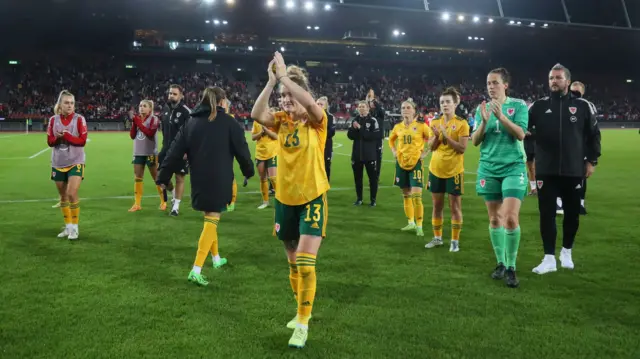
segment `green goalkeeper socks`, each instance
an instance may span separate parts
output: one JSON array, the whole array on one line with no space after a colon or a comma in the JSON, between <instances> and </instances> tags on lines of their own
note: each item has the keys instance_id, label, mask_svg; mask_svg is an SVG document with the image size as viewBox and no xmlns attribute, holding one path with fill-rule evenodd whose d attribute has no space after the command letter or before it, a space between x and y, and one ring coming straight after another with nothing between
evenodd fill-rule
<instances>
[{"instance_id":1,"label":"green goalkeeper socks","mask_svg":"<svg viewBox=\"0 0 640 359\"><path fill-rule=\"evenodd\" d=\"M506 263L507 268L512 267L515 269L516 265L516 261L521 235L521 231L519 226L514 229L506 229Z\"/></svg>"},{"instance_id":2,"label":"green goalkeeper socks","mask_svg":"<svg viewBox=\"0 0 640 359\"><path fill-rule=\"evenodd\" d=\"M497 263L506 264L505 255L505 231L504 227L494 228L489 227L491 241L496 257Z\"/></svg>"}]
</instances>

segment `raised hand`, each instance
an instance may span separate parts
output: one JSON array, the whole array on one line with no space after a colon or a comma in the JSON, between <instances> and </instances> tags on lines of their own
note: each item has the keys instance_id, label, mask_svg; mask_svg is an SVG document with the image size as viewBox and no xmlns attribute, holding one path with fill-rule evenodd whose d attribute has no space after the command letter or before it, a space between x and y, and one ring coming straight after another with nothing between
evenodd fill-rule
<instances>
[{"instance_id":1,"label":"raised hand","mask_svg":"<svg viewBox=\"0 0 640 359\"><path fill-rule=\"evenodd\" d=\"M275 52L274 57L274 59L276 67L276 78L278 79L282 77L286 76L286 65L284 61L283 56L279 53L281 52Z\"/></svg>"},{"instance_id":2,"label":"raised hand","mask_svg":"<svg viewBox=\"0 0 640 359\"><path fill-rule=\"evenodd\" d=\"M274 71L275 69L275 59L271 60L273 61L270 61L267 72L268 72L269 79L269 83L272 85L275 85L277 81L276 75Z\"/></svg>"}]
</instances>

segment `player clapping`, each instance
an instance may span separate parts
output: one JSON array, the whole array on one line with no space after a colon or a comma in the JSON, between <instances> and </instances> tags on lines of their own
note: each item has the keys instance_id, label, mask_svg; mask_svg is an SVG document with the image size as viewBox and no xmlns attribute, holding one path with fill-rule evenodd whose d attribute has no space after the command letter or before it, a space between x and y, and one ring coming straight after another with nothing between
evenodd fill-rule
<instances>
[{"instance_id":1,"label":"player clapping","mask_svg":"<svg viewBox=\"0 0 640 359\"><path fill-rule=\"evenodd\" d=\"M396 161L395 179L394 184L402 189L405 213L409 223L401 231L415 231L418 237L424 237L423 227L422 229L424 212L422 197L423 184L423 160L428 154L424 147L432 135L430 128L425 123L417 121L416 104L409 99L401 104L402 121L394 126L389 139L389 144Z\"/></svg>"},{"instance_id":2,"label":"player clapping","mask_svg":"<svg viewBox=\"0 0 640 359\"><path fill-rule=\"evenodd\" d=\"M130 132L130 136L133 141L133 160L135 180L134 190L135 198L134 205L129 209L129 213L142 210L141 203L144 188L143 183L145 164L154 182L155 182L157 174L158 156L158 149L157 132L159 125L159 119L153 114L154 108L154 103L149 100L141 100L139 107L139 115L133 115L133 122ZM156 186L159 194L161 203L159 209L163 211L167 209L163 191L160 186Z\"/></svg>"}]
</instances>

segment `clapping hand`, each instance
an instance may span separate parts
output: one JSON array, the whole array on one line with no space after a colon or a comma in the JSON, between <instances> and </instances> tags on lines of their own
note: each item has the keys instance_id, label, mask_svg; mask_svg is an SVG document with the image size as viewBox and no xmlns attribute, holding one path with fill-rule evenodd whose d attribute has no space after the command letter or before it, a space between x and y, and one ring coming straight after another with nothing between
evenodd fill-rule
<instances>
[{"instance_id":1,"label":"clapping hand","mask_svg":"<svg viewBox=\"0 0 640 359\"><path fill-rule=\"evenodd\" d=\"M480 106L481 116L482 122L486 124L488 122L490 115L490 114L487 108L487 102L485 101L484 100Z\"/></svg>"},{"instance_id":2,"label":"clapping hand","mask_svg":"<svg viewBox=\"0 0 640 359\"><path fill-rule=\"evenodd\" d=\"M275 72L275 59L274 59L269 63L268 70L269 83L274 87L277 82L277 80Z\"/></svg>"},{"instance_id":3,"label":"clapping hand","mask_svg":"<svg viewBox=\"0 0 640 359\"><path fill-rule=\"evenodd\" d=\"M490 107L492 112L496 118L500 119L502 114L502 104L500 103L496 100L492 100L490 104Z\"/></svg>"},{"instance_id":4,"label":"clapping hand","mask_svg":"<svg viewBox=\"0 0 640 359\"><path fill-rule=\"evenodd\" d=\"M274 57L275 65L276 79L280 80L279 79L286 76L287 75L286 70L286 65L284 60L283 57L280 52L275 52Z\"/></svg>"},{"instance_id":5,"label":"clapping hand","mask_svg":"<svg viewBox=\"0 0 640 359\"><path fill-rule=\"evenodd\" d=\"M353 124L352 124L355 129L359 129L361 128L360 124L356 121L354 121Z\"/></svg>"}]
</instances>

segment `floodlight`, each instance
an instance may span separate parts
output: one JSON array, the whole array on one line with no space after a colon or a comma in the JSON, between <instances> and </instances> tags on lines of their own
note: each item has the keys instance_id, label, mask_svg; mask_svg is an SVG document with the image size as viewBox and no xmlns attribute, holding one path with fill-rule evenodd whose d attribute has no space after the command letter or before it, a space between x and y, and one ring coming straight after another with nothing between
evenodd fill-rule
<instances>
[{"instance_id":1,"label":"floodlight","mask_svg":"<svg viewBox=\"0 0 640 359\"><path fill-rule=\"evenodd\" d=\"M311 1L306 1L304 6L305 10L310 11L314 9L314 3Z\"/></svg>"}]
</instances>

